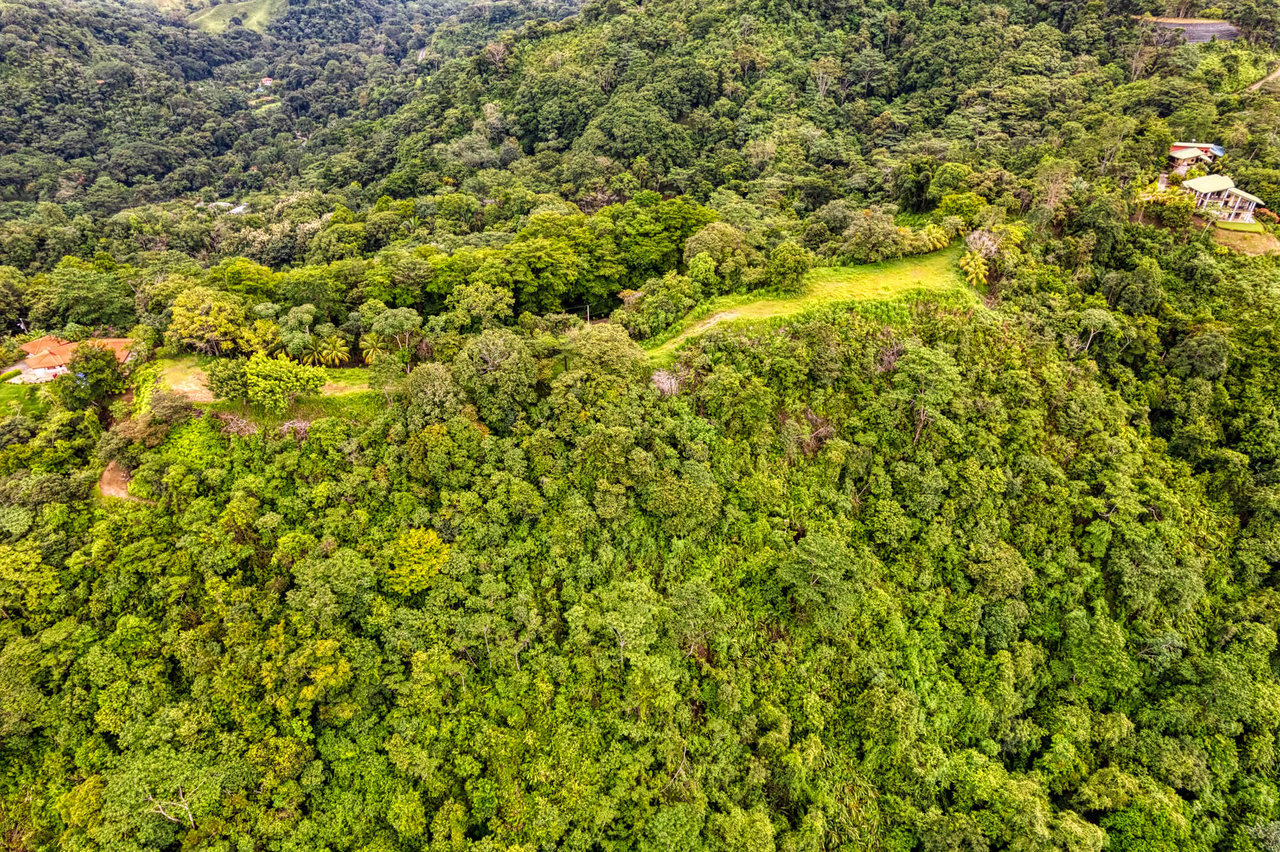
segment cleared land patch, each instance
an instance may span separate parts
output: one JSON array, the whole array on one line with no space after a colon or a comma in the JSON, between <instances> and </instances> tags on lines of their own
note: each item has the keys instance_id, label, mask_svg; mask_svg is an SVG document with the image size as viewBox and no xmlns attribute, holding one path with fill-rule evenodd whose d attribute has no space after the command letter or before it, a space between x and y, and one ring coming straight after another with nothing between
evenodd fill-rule
<instances>
[{"instance_id":1,"label":"cleared land patch","mask_svg":"<svg viewBox=\"0 0 1280 852\"><path fill-rule=\"evenodd\" d=\"M1157 17L1135 16L1135 20L1142 22L1151 22L1162 29L1183 29L1185 41L1190 44L1206 43L1215 39L1219 41L1228 41L1238 39L1241 34L1239 30L1228 22L1220 19L1201 18Z\"/></svg>"},{"instance_id":2,"label":"cleared land patch","mask_svg":"<svg viewBox=\"0 0 1280 852\"><path fill-rule=\"evenodd\" d=\"M190 23L212 33L221 33L230 25L232 17L239 17L244 27L261 33L265 31L270 20L284 11L287 5L287 0L240 0L240 2L225 3L195 12L187 18Z\"/></svg>"},{"instance_id":3,"label":"cleared land patch","mask_svg":"<svg viewBox=\"0 0 1280 852\"><path fill-rule=\"evenodd\" d=\"M753 321L798 314L819 305L863 301L891 300L912 293L927 291L963 290L965 286L956 265L961 249L954 247L930 254L881 263L847 267L823 267L812 270L807 277L804 291L793 296L769 297L761 298L752 294L724 296L711 300L676 326L672 332L659 338L648 346L651 360L660 361L667 359L686 341L719 324L741 321Z\"/></svg>"},{"instance_id":4,"label":"cleared land patch","mask_svg":"<svg viewBox=\"0 0 1280 852\"><path fill-rule=\"evenodd\" d=\"M1211 237L1216 243L1243 254L1254 256L1280 253L1280 242L1274 235L1264 230L1262 233L1216 227L1210 230Z\"/></svg>"},{"instance_id":5,"label":"cleared land patch","mask_svg":"<svg viewBox=\"0 0 1280 852\"><path fill-rule=\"evenodd\" d=\"M99 481L98 488L100 496L114 498L134 502L150 502L134 496L128 492L128 484L130 480L130 476L118 462L113 460L104 471Z\"/></svg>"},{"instance_id":6,"label":"cleared land patch","mask_svg":"<svg viewBox=\"0 0 1280 852\"><path fill-rule=\"evenodd\" d=\"M181 395L191 402L198 403L213 402L213 397L207 386L207 375L196 356L182 356L175 358L166 358L159 361L163 366L161 374L161 383L165 389Z\"/></svg>"},{"instance_id":7,"label":"cleared land patch","mask_svg":"<svg viewBox=\"0 0 1280 852\"><path fill-rule=\"evenodd\" d=\"M158 359L161 369L161 385L167 390L180 394L193 403L210 403L215 401L207 386L208 377L203 365L212 359L206 356L183 355ZM369 391L369 370L362 367L324 368L327 379L320 392L324 396L340 396Z\"/></svg>"}]
</instances>

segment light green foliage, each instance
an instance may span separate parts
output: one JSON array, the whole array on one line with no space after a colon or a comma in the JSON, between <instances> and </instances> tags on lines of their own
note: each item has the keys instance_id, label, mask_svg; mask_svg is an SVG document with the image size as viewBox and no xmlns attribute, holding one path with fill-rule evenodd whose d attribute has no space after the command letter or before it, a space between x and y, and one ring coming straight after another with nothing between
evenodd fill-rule
<instances>
[{"instance_id":1,"label":"light green foliage","mask_svg":"<svg viewBox=\"0 0 1280 852\"><path fill-rule=\"evenodd\" d=\"M947 194L942 197L935 211L935 215L941 220L953 216L962 220L969 228L976 224L978 215L987 205L985 200L973 192Z\"/></svg>"},{"instance_id":2,"label":"light green foliage","mask_svg":"<svg viewBox=\"0 0 1280 852\"><path fill-rule=\"evenodd\" d=\"M18 548L0 543L0 611L29 614L36 612L49 602L60 586L56 570L42 562L39 552L26 548Z\"/></svg>"},{"instance_id":3,"label":"light green foliage","mask_svg":"<svg viewBox=\"0 0 1280 852\"><path fill-rule=\"evenodd\" d=\"M20 850L359 850L363 852L983 850L1258 852L1279 847L1277 660L1280 481L1280 266L1268 235L1195 228L1180 191L1148 197L1175 140L1212 139L1228 152L1211 167L1275 205L1280 182L1275 83L1247 89L1275 59L1277 4L1244 0L1190 10L1229 19L1243 38L1196 45L1132 16L1135 4L882 1L875 4L501 3L474 15L452 4L365 0L217 4L195 29L180 20L209 1L8 0L1 9L5 89L0 115L0 324L77 340L138 328L138 339L212 353L161 358L162 389L68 411L50 398L79 386L0 385L0 837ZM109 460L136 498L98 501L94 485ZM313 371L357 353L369 368ZM203 403L202 368L222 403Z\"/></svg>"},{"instance_id":4,"label":"light green foliage","mask_svg":"<svg viewBox=\"0 0 1280 852\"><path fill-rule=\"evenodd\" d=\"M400 392L406 380L405 364L401 359L392 354L379 354L373 360L368 369L370 388L384 392L388 404L393 403L396 395Z\"/></svg>"},{"instance_id":5,"label":"light green foliage","mask_svg":"<svg viewBox=\"0 0 1280 852\"><path fill-rule=\"evenodd\" d=\"M384 581L389 591L400 595L412 595L428 588L434 576L438 573L448 557L449 548L433 529L408 529L399 535L391 548L390 565Z\"/></svg>"},{"instance_id":6,"label":"light green foliage","mask_svg":"<svg viewBox=\"0 0 1280 852\"><path fill-rule=\"evenodd\" d=\"M220 359L210 363L206 369L207 375L207 386L214 397L218 399L248 401L248 387L246 371L247 360L241 359Z\"/></svg>"},{"instance_id":7,"label":"light green foliage","mask_svg":"<svg viewBox=\"0 0 1280 852\"><path fill-rule=\"evenodd\" d=\"M324 370L295 363L282 357L272 358L256 353L244 364L245 387L246 395L249 402L275 414L282 413L290 407L298 397L317 394L326 381Z\"/></svg>"},{"instance_id":8,"label":"light green foliage","mask_svg":"<svg viewBox=\"0 0 1280 852\"><path fill-rule=\"evenodd\" d=\"M287 0L234 0L230 2L210 6L191 15L188 20L193 24L209 32L218 33L225 31L234 18L239 20L244 27L264 33L272 17L280 14L287 5Z\"/></svg>"},{"instance_id":9,"label":"light green foliage","mask_svg":"<svg viewBox=\"0 0 1280 852\"><path fill-rule=\"evenodd\" d=\"M168 345L190 348L211 355L227 354L235 348L242 335L246 322L243 306L235 295L203 287L195 287L181 293L171 305L171 317L165 334Z\"/></svg>"},{"instance_id":10,"label":"light green foliage","mask_svg":"<svg viewBox=\"0 0 1280 852\"><path fill-rule=\"evenodd\" d=\"M416 366L409 375L406 388L407 398L407 411L410 428L419 428L423 426L446 421L459 413L465 401L465 395L454 379L452 372L445 364L429 363Z\"/></svg>"},{"instance_id":11,"label":"light green foliage","mask_svg":"<svg viewBox=\"0 0 1280 852\"><path fill-rule=\"evenodd\" d=\"M370 325L370 332L383 339L393 341L400 350L406 350L415 342L422 324L421 316L411 308L396 308L379 312Z\"/></svg>"},{"instance_id":12,"label":"light green foliage","mask_svg":"<svg viewBox=\"0 0 1280 852\"><path fill-rule=\"evenodd\" d=\"M684 257L687 263L700 255L705 255L713 262L717 281L716 286L710 290L716 292L736 292L746 284L755 281L758 276L752 274L753 267L761 265L758 253L747 241L747 237L743 232L726 222L714 222L707 225L689 238L684 245Z\"/></svg>"},{"instance_id":13,"label":"light green foliage","mask_svg":"<svg viewBox=\"0 0 1280 852\"><path fill-rule=\"evenodd\" d=\"M901 299L928 291L937 295L955 293L961 303L971 302L971 296L958 292L963 284L953 266L957 260L955 250L911 259L869 266L837 267L816 267L808 273L802 292L795 296L759 298L752 295L720 297L705 303L702 309L683 322L679 322L650 349L653 359L664 359L689 339L703 334L723 324L774 320L796 315L824 306L860 302L869 307L885 306L891 310L902 304Z\"/></svg>"},{"instance_id":14,"label":"light green foliage","mask_svg":"<svg viewBox=\"0 0 1280 852\"><path fill-rule=\"evenodd\" d=\"M593 376L613 375L626 378L638 375L647 360L645 352L634 342L623 328L610 324L583 327L573 342L573 367Z\"/></svg>"},{"instance_id":15,"label":"light green foliage","mask_svg":"<svg viewBox=\"0 0 1280 852\"><path fill-rule=\"evenodd\" d=\"M811 253L793 241L786 241L778 245L770 252L765 274L768 285L783 293L799 293L803 289L804 277L813 264Z\"/></svg>"},{"instance_id":16,"label":"light green foliage","mask_svg":"<svg viewBox=\"0 0 1280 852\"><path fill-rule=\"evenodd\" d=\"M701 285L691 276L683 276L672 270L661 278L650 278L641 291L625 291L619 294L624 305L612 314L612 320L640 341L657 335L684 316L698 304L704 292ZM690 268L703 280L714 285L717 279L709 256L702 252L695 260L696 269Z\"/></svg>"}]
</instances>

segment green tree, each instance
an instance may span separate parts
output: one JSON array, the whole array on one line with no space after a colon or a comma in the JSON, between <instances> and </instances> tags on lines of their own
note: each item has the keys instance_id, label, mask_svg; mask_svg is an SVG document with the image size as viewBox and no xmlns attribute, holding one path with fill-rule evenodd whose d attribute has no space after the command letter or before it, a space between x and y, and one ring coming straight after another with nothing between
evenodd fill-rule
<instances>
[{"instance_id":1,"label":"green tree","mask_svg":"<svg viewBox=\"0 0 1280 852\"><path fill-rule=\"evenodd\" d=\"M804 247L793 241L788 240L781 243L770 252L766 272L766 279L770 286L784 293L798 293L803 290L805 276L812 265L812 255Z\"/></svg>"},{"instance_id":2,"label":"green tree","mask_svg":"<svg viewBox=\"0 0 1280 852\"><path fill-rule=\"evenodd\" d=\"M449 546L442 541L434 529L412 528L401 533L391 548L390 565L385 576L385 586L393 593L406 596L415 594L428 588L433 578L444 565L449 553Z\"/></svg>"},{"instance_id":3,"label":"green tree","mask_svg":"<svg viewBox=\"0 0 1280 852\"><path fill-rule=\"evenodd\" d=\"M112 348L90 341L78 344L67 366L67 372L55 379L51 386L51 391L61 406L71 410L80 410L92 406L101 408L109 397L121 393L124 388L124 374L119 360Z\"/></svg>"},{"instance_id":4,"label":"green tree","mask_svg":"<svg viewBox=\"0 0 1280 852\"><path fill-rule=\"evenodd\" d=\"M181 293L173 302L170 321L165 333L169 345L186 347L211 355L226 354L234 349L246 324L245 314L239 299L232 294L196 286Z\"/></svg>"},{"instance_id":5,"label":"green tree","mask_svg":"<svg viewBox=\"0 0 1280 852\"><path fill-rule=\"evenodd\" d=\"M244 366L246 392L249 402L276 414L282 413L290 407L299 396L315 395L327 380L323 370L299 364L282 357L272 358L254 353Z\"/></svg>"},{"instance_id":6,"label":"green tree","mask_svg":"<svg viewBox=\"0 0 1280 852\"><path fill-rule=\"evenodd\" d=\"M521 410L535 400L536 365L527 344L508 329L489 329L468 341L455 360L454 373L457 382L475 403L480 415L489 425L501 428L509 427Z\"/></svg>"},{"instance_id":7,"label":"green tree","mask_svg":"<svg viewBox=\"0 0 1280 852\"><path fill-rule=\"evenodd\" d=\"M248 388L245 368L247 363L247 359L217 359L206 366L207 382L210 393L217 399L248 401Z\"/></svg>"}]
</instances>

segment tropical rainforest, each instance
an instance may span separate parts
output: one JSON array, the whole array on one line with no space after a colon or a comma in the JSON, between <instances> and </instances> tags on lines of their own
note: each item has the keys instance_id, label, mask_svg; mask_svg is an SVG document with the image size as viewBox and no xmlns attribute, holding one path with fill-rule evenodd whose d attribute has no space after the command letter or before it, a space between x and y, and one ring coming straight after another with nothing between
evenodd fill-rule
<instances>
[{"instance_id":1,"label":"tropical rainforest","mask_svg":"<svg viewBox=\"0 0 1280 852\"><path fill-rule=\"evenodd\" d=\"M240 0L8 0L0 5L0 364L0 537L0 848L11 850L355 851L924 852L1280 852L1280 226L1280 5L1271 0L956 0ZM1195 171L1227 175L1261 203L1248 227L1198 211L1167 160L1173 143L1201 141L1226 152ZM60 376L35 384L19 346L49 337L78 344ZM1236 38L1190 43L1168 14L1229 22ZM95 339L128 338L125 361Z\"/></svg>"}]
</instances>

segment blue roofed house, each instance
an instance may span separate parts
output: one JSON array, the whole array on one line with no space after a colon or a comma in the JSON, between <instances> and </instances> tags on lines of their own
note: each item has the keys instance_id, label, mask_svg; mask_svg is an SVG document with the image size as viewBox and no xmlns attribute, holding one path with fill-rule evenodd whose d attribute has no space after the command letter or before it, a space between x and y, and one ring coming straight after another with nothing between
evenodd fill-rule
<instances>
[{"instance_id":1,"label":"blue roofed house","mask_svg":"<svg viewBox=\"0 0 1280 852\"><path fill-rule=\"evenodd\" d=\"M1169 158L1172 164L1172 170L1175 174L1184 175L1193 167L1198 165L1206 168L1219 158L1225 155L1225 149L1217 144L1194 142L1176 142L1171 145L1169 153Z\"/></svg>"}]
</instances>

